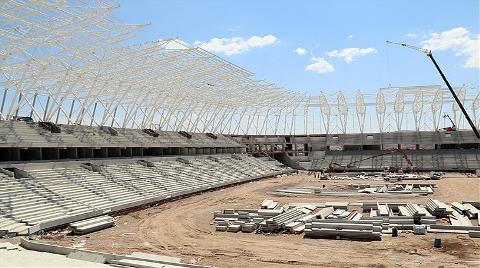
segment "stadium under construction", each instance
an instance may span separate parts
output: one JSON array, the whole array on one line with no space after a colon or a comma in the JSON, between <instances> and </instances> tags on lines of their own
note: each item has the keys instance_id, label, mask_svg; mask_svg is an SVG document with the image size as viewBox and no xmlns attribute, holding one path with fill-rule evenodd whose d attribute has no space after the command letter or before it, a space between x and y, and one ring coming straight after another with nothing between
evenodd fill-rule
<instances>
[{"instance_id":1,"label":"stadium under construction","mask_svg":"<svg viewBox=\"0 0 480 268\"><path fill-rule=\"evenodd\" d=\"M474 173L480 174L480 143L448 88L440 85L409 86L380 88L375 94L322 91L318 95L285 89L269 82L256 80L252 73L199 47L191 47L176 38L124 46L144 25L125 24L110 15L117 6L109 1L33 1L7 0L0 4L0 238L0 268L3 257L20 266L39 267L27 259L40 252L52 252L56 257L44 255L35 257L46 265L51 261L59 267L81 264L68 262L73 258L87 266L108 265L119 267L153 267L254 266L294 265L299 259L289 253L305 245L305 251L345 249L344 241L304 242L288 238L269 237L249 252L252 262L241 251L257 241L254 235L245 230L256 230L276 217L297 211L300 215L289 222L312 236L322 233L319 221L335 217L335 224L352 207L363 205L364 218L371 217L372 230L376 238L398 232L394 217L414 216L425 210L424 219L416 218L414 223L436 231L435 220L449 219L453 231L478 240L479 182ZM352 174L411 174L447 172L437 185L403 186L402 204L392 203L388 185L369 204L363 191L361 197L330 197L299 197L300 189L286 195L270 197L258 211L250 209L272 192L273 187L307 184L329 189L335 179L327 174L342 173ZM452 87L475 126L480 129L480 94L477 87L464 86ZM447 262L470 265L479 244L471 239L463 256L445 257L447 253L433 252L425 263L434 263L437 257ZM209 212L226 222L223 229L230 233L215 232ZM444 198L451 206L429 200L423 208L423 193L427 191L435 198ZM395 249L388 240L375 245L372 250ZM71 246L67 233L72 236L75 243L86 240L85 249ZM343 266L353 264L337 259L336 263L321 261L324 266ZM361 225L359 213L350 215L354 229ZM384 220L381 227L372 222L382 217L390 217L390 227ZM275 249L276 245L285 245L284 251L267 252L259 247ZM335 233L334 238L348 238L349 232ZM453 189L458 186L466 192L451 196ZM399 237L402 243L414 248L413 242ZM315 261L306 258L304 266L316 265ZM435 214L444 207L452 214ZM241 235L246 240L233 242L235 235ZM142 237L131 240L125 238L130 234ZM259 223L245 222L247 215ZM338 251L341 259L351 253ZM226 203L233 208L220 212ZM458 211L464 216L450 219ZM404 228L413 232L413 223ZM210 234L200 239L196 233ZM457 222L466 217L465 226ZM246 234L232 234L243 229ZM243 205L250 208L235 210ZM115 241L106 245L105 239ZM310 220L300 221L307 215ZM414 212L404 212L412 207Z\"/></svg>"}]
</instances>

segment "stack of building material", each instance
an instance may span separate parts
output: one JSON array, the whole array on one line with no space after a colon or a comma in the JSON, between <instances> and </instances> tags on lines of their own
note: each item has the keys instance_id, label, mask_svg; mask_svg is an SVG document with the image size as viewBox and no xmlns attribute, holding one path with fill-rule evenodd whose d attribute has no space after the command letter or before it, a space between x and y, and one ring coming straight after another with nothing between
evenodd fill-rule
<instances>
[{"instance_id":1,"label":"stack of building material","mask_svg":"<svg viewBox=\"0 0 480 268\"><path fill-rule=\"evenodd\" d=\"M345 238L357 240L381 240L381 231L382 233L381 221L373 221L329 220L315 220L311 222L306 224L304 232L305 232L305 237L310 238Z\"/></svg>"},{"instance_id":2,"label":"stack of building material","mask_svg":"<svg viewBox=\"0 0 480 268\"><path fill-rule=\"evenodd\" d=\"M225 209L222 211L214 211L214 218L216 225L216 231L223 231L236 232L240 231L245 232L254 232L257 228L259 223L272 216L266 216L260 215L256 209L241 209L237 210L233 209ZM234 225L231 227L229 226Z\"/></svg>"},{"instance_id":3,"label":"stack of building material","mask_svg":"<svg viewBox=\"0 0 480 268\"><path fill-rule=\"evenodd\" d=\"M101 216L84 220L70 223L69 225L72 230L74 234L84 234L104 229L115 226L114 225L114 219L111 217L107 215L103 216Z\"/></svg>"},{"instance_id":4,"label":"stack of building material","mask_svg":"<svg viewBox=\"0 0 480 268\"><path fill-rule=\"evenodd\" d=\"M413 230L414 224L414 220L413 216L389 216L388 218L384 218L383 221L384 226L385 224L386 229L392 228L394 227L399 230Z\"/></svg>"},{"instance_id":5,"label":"stack of building material","mask_svg":"<svg viewBox=\"0 0 480 268\"><path fill-rule=\"evenodd\" d=\"M379 208L379 202L362 202L361 205L363 209L364 212L369 212L372 210L370 209L378 210ZM387 203L382 203L380 204L387 205L388 205L388 209L396 209L400 206L405 206L409 203L403 202L389 202Z\"/></svg>"},{"instance_id":6,"label":"stack of building material","mask_svg":"<svg viewBox=\"0 0 480 268\"><path fill-rule=\"evenodd\" d=\"M243 227L239 224L231 224L227 226L227 231L230 232L237 232L241 230L242 228Z\"/></svg>"},{"instance_id":7,"label":"stack of building material","mask_svg":"<svg viewBox=\"0 0 480 268\"><path fill-rule=\"evenodd\" d=\"M302 195L313 194L319 192L321 192L321 188L317 187L304 187L300 188L296 187L294 188L284 188L275 190L272 194L279 195Z\"/></svg>"},{"instance_id":8,"label":"stack of building material","mask_svg":"<svg viewBox=\"0 0 480 268\"><path fill-rule=\"evenodd\" d=\"M336 209L336 210L331 213L331 214L326 217L329 219L337 219L337 218L341 219L348 218L352 212L342 209Z\"/></svg>"},{"instance_id":9,"label":"stack of building material","mask_svg":"<svg viewBox=\"0 0 480 268\"><path fill-rule=\"evenodd\" d=\"M422 224L426 225L435 224L436 222L436 217L430 214L426 209L422 207L417 204L413 204L409 203L405 207L408 211L408 213L416 219Z\"/></svg>"},{"instance_id":10,"label":"stack of building material","mask_svg":"<svg viewBox=\"0 0 480 268\"><path fill-rule=\"evenodd\" d=\"M262 209L274 209L278 206L278 202L272 201L274 200L264 199L266 200L262 201L261 206Z\"/></svg>"},{"instance_id":11,"label":"stack of building material","mask_svg":"<svg viewBox=\"0 0 480 268\"><path fill-rule=\"evenodd\" d=\"M456 226L472 226L472 224L468 217L467 217L455 210L452 214L448 216L450 221L451 225Z\"/></svg>"},{"instance_id":12,"label":"stack of building material","mask_svg":"<svg viewBox=\"0 0 480 268\"><path fill-rule=\"evenodd\" d=\"M325 205L327 207L333 207L335 209L342 209L346 210L348 206L349 203L347 202L326 202Z\"/></svg>"},{"instance_id":13,"label":"stack of building material","mask_svg":"<svg viewBox=\"0 0 480 268\"><path fill-rule=\"evenodd\" d=\"M428 211L439 218L444 218L453 213L453 209L449 206L442 202L429 198L427 201L426 206Z\"/></svg>"},{"instance_id":14,"label":"stack of building material","mask_svg":"<svg viewBox=\"0 0 480 268\"><path fill-rule=\"evenodd\" d=\"M277 232L283 229L287 225L301 218L305 215L311 213L311 210L304 208L297 208L295 209L291 209L279 215L275 216L260 223L259 228L261 232L271 233L272 232ZM288 231L292 231L296 226L292 226L288 225Z\"/></svg>"},{"instance_id":15,"label":"stack of building material","mask_svg":"<svg viewBox=\"0 0 480 268\"><path fill-rule=\"evenodd\" d=\"M477 235L477 226L471 226L472 224L467 216L478 213L475 207L468 203L453 202L452 207L436 200L428 199L426 208L418 204L395 202L382 203L376 202L348 203L335 202L317 203L298 203L286 204L280 207L278 203L271 200L263 200L262 205L263 209L246 209L242 210L232 209L225 209L223 212L219 211L213 212L217 231L241 232L283 232L298 233L305 232L306 237L366 239L379 239L380 234L391 234L394 228L398 230L414 230L416 225L420 230L434 226L431 230L442 229L438 232L454 232L468 234L471 230L473 236ZM451 225L443 225L435 228L437 217L449 218ZM353 207L363 206L363 213L347 209L348 206ZM417 234L425 232L417 230ZM435 217L429 211L434 212ZM271 213L260 213L266 211Z\"/></svg>"},{"instance_id":16,"label":"stack of building material","mask_svg":"<svg viewBox=\"0 0 480 268\"><path fill-rule=\"evenodd\" d=\"M463 207L466 209L465 213L470 219L474 219L478 218L480 211L480 210L473 206L472 204L468 203L463 203Z\"/></svg>"},{"instance_id":17,"label":"stack of building material","mask_svg":"<svg viewBox=\"0 0 480 268\"><path fill-rule=\"evenodd\" d=\"M321 219L326 219L329 215L333 213L335 209L332 207L325 207L316 213L316 217L314 218Z\"/></svg>"},{"instance_id":18,"label":"stack of building material","mask_svg":"<svg viewBox=\"0 0 480 268\"><path fill-rule=\"evenodd\" d=\"M388 205L389 204L379 204L377 205L378 209L378 214L381 216L389 216L391 213L390 209Z\"/></svg>"},{"instance_id":19,"label":"stack of building material","mask_svg":"<svg viewBox=\"0 0 480 268\"><path fill-rule=\"evenodd\" d=\"M465 234L469 234L469 232L480 232L480 226L469 226L449 225L431 225L427 227L427 231L431 233L450 233Z\"/></svg>"},{"instance_id":20,"label":"stack of building material","mask_svg":"<svg viewBox=\"0 0 480 268\"><path fill-rule=\"evenodd\" d=\"M304 231L306 223L307 223L313 220L318 217L322 219L326 218L325 217L324 214L329 214L333 212L333 207L327 207L329 208L324 208L317 212L313 214L307 214L304 216L294 221L287 224L286 224L284 228L291 233L300 233Z\"/></svg>"}]
</instances>

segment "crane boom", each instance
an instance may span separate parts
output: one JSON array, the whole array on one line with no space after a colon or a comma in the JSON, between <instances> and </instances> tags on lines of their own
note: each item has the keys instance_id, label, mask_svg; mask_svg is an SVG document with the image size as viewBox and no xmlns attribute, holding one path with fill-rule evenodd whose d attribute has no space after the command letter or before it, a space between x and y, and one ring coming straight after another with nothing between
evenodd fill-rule
<instances>
[{"instance_id":1,"label":"crane boom","mask_svg":"<svg viewBox=\"0 0 480 268\"><path fill-rule=\"evenodd\" d=\"M402 46L408 48L423 52L424 53L429 57L435 66L440 75L444 81L455 100L469 124L477 138L480 139L480 134L476 127L474 123L471 119L463 105L453 89L434 58L431 51L423 48L421 48L407 44L403 43L399 43L390 41L385 41L389 44L394 44Z\"/></svg>"}]
</instances>

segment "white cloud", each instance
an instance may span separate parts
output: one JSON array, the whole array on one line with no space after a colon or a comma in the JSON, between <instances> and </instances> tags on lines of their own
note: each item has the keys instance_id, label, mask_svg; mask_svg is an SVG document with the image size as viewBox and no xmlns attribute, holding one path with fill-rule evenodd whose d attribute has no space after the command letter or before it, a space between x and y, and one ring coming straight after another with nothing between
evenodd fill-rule
<instances>
[{"instance_id":1,"label":"white cloud","mask_svg":"<svg viewBox=\"0 0 480 268\"><path fill-rule=\"evenodd\" d=\"M306 49L302 47L297 47L299 48L296 48L293 52L297 54L297 55L304 56L306 53Z\"/></svg>"},{"instance_id":2,"label":"white cloud","mask_svg":"<svg viewBox=\"0 0 480 268\"><path fill-rule=\"evenodd\" d=\"M461 27L457 27L440 33L434 33L430 34L430 38L422 42L423 48L428 49L434 51L439 51L451 49L456 52L455 56L466 56L467 58L463 66L463 67L468 68L480 68L479 61L480 54L479 51L479 45L480 47L479 39L480 35L475 36L471 34L466 28Z\"/></svg>"},{"instance_id":3,"label":"white cloud","mask_svg":"<svg viewBox=\"0 0 480 268\"><path fill-rule=\"evenodd\" d=\"M355 36L353 35L349 35L348 34L347 39L351 39Z\"/></svg>"},{"instance_id":4,"label":"white cloud","mask_svg":"<svg viewBox=\"0 0 480 268\"><path fill-rule=\"evenodd\" d=\"M346 49L338 50L334 50L326 53L327 56L332 57L344 58L345 62L347 63L351 63L354 59L355 57L364 56L372 53L376 53L377 51L376 49L372 48L344 48Z\"/></svg>"},{"instance_id":5,"label":"white cloud","mask_svg":"<svg viewBox=\"0 0 480 268\"><path fill-rule=\"evenodd\" d=\"M233 55L240 54L248 51L253 48L261 48L267 46L273 45L279 42L278 38L272 35L266 35L262 37L260 36L252 36L246 40L242 37L222 38L212 38L207 42L199 41L195 41L194 45L202 48L208 51L213 52L217 52L222 53L228 56Z\"/></svg>"},{"instance_id":6,"label":"white cloud","mask_svg":"<svg viewBox=\"0 0 480 268\"><path fill-rule=\"evenodd\" d=\"M417 34L413 33L408 33L404 36L411 38L416 38L419 36Z\"/></svg>"},{"instance_id":7,"label":"white cloud","mask_svg":"<svg viewBox=\"0 0 480 268\"><path fill-rule=\"evenodd\" d=\"M334 66L333 66L323 58L313 58L309 60L313 61L314 62L306 66L305 70L311 71L319 73L327 73L334 72L335 70Z\"/></svg>"}]
</instances>

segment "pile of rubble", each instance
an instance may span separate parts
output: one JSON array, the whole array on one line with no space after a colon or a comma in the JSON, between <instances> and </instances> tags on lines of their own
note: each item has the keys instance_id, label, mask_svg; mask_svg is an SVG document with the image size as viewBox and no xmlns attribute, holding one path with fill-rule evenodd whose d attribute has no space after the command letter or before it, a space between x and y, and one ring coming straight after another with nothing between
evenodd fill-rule
<instances>
[{"instance_id":1,"label":"pile of rubble","mask_svg":"<svg viewBox=\"0 0 480 268\"><path fill-rule=\"evenodd\" d=\"M269 199L262 201L260 209L228 209L214 212L214 220L216 231L240 232L251 233L304 233L304 237L311 238L342 238L360 240L381 240L382 235L397 233L401 231L412 231L417 234L424 234L428 232L436 232L459 233L468 234L472 237L480 237L480 226L476 226L470 221L478 219L480 203L476 202L453 202L450 206L437 200L429 199L425 206L406 202L367 202L357 203L337 202L315 203L292 203L282 205L278 202ZM450 225L444 224L448 220Z\"/></svg>"}]
</instances>

